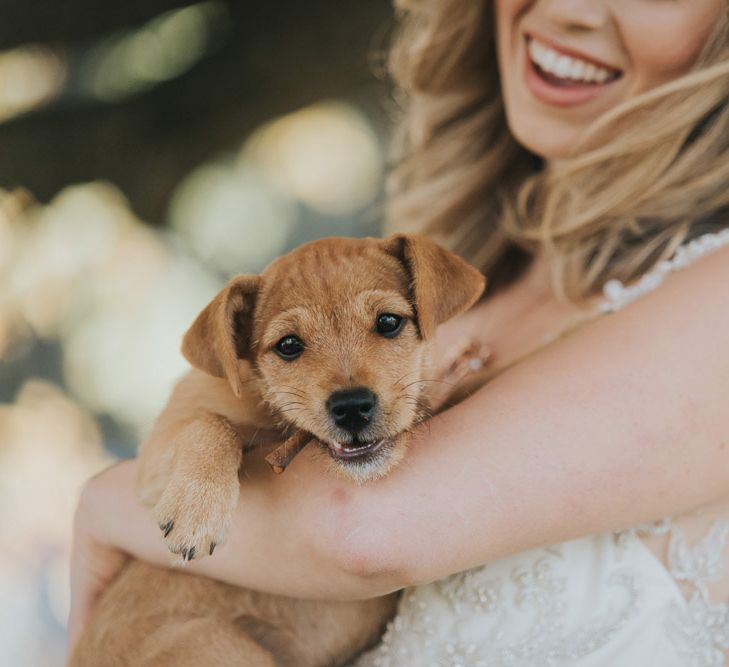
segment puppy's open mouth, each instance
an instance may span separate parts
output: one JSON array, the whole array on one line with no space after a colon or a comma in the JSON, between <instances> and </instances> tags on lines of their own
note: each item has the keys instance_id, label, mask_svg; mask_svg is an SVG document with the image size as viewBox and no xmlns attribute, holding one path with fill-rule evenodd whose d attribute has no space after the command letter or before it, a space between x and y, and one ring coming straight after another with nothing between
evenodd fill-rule
<instances>
[{"instance_id":1,"label":"puppy's open mouth","mask_svg":"<svg viewBox=\"0 0 729 667\"><path fill-rule=\"evenodd\" d=\"M354 442L345 444L332 440L326 440L325 443L328 447L332 455L336 458L350 460L373 454L387 445L392 443L392 439L387 438L368 442L360 442L355 440Z\"/></svg>"}]
</instances>

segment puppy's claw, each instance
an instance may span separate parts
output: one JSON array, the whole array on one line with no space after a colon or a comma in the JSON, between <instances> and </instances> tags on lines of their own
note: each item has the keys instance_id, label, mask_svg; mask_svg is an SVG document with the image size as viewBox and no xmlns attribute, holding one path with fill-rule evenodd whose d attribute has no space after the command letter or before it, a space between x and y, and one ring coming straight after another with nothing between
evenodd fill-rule
<instances>
[{"instance_id":1,"label":"puppy's claw","mask_svg":"<svg viewBox=\"0 0 729 667\"><path fill-rule=\"evenodd\" d=\"M211 555L212 556L217 545L215 542L211 542L210 545L209 551L209 555Z\"/></svg>"},{"instance_id":2,"label":"puppy's claw","mask_svg":"<svg viewBox=\"0 0 729 667\"><path fill-rule=\"evenodd\" d=\"M171 520L164 523L159 524L159 529L163 532L163 536L166 538L172 530L174 526L174 521Z\"/></svg>"},{"instance_id":3,"label":"puppy's claw","mask_svg":"<svg viewBox=\"0 0 729 667\"><path fill-rule=\"evenodd\" d=\"M178 555L176 563L186 563L206 557L209 552L211 543L219 544L225 540L239 493L240 485L237 470L225 479L188 478L173 477L154 510L160 529L164 535L164 540L170 551ZM199 498L205 498L206 502L201 503Z\"/></svg>"}]
</instances>

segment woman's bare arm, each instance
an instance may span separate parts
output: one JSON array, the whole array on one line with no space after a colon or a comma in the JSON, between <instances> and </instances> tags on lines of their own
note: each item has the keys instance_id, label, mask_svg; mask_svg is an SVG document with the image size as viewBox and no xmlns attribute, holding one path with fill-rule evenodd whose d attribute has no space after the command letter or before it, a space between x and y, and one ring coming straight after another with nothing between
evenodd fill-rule
<instances>
[{"instance_id":1,"label":"woman's bare arm","mask_svg":"<svg viewBox=\"0 0 729 667\"><path fill-rule=\"evenodd\" d=\"M383 481L348 494L352 509L345 508L334 523L340 532L335 542L365 562L404 574L403 583L425 582L512 553L581 536L624 528L641 522L674 515L729 496L729 272L729 250L724 249L671 277L661 288L614 315L608 316L507 372L469 400L430 422L420 443L409 454L405 466Z\"/></svg>"},{"instance_id":2,"label":"woman's bare arm","mask_svg":"<svg viewBox=\"0 0 729 667\"><path fill-rule=\"evenodd\" d=\"M243 586L304 597L335 598L375 596L402 586L429 581L514 552L679 513L729 494L729 289L729 250L721 250L667 280L664 286L620 312L600 320L508 371L474 396L423 426L404 463L385 479L360 486L324 474L317 451L305 449L281 477L262 474L245 481L229 543L212 557L191 565L191 570ZM162 565L169 559L153 523L131 497L131 472L97 480L96 507L86 520L96 541ZM107 506L111 513L92 518Z\"/></svg>"}]
</instances>

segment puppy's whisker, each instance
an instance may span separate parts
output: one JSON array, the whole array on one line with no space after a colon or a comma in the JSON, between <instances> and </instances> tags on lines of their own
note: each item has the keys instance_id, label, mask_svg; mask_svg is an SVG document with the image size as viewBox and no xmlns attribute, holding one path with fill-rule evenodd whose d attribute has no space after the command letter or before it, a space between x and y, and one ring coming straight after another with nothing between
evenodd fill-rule
<instances>
[{"instance_id":1,"label":"puppy's whisker","mask_svg":"<svg viewBox=\"0 0 729 667\"><path fill-rule=\"evenodd\" d=\"M306 397L297 392L286 391L272 390L268 392L267 393L275 395L290 395L294 396L298 398L304 398Z\"/></svg>"},{"instance_id":2,"label":"puppy's whisker","mask_svg":"<svg viewBox=\"0 0 729 667\"><path fill-rule=\"evenodd\" d=\"M279 428L284 431L288 430L290 428L296 426L292 422L288 420L281 415L275 415L275 422L278 427Z\"/></svg>"},{"instance_id":3,"label":"puppy's whisker","mask_svg":"<svg viewBox=\"0 0 729 667\"><path fill-rule=\"evenodd\" d=\"M456 383L440 379L423 379L417 380L406 385L401 389L406 389L411 386L422 383L430 382L437 383L441 383L452 387L457 385Z\"/></svg>"},{"instance_id":4,"label":"puppy's whisker","mask_svg":"<svg viewBox=\"0 0 729 667\"><path fill-rule=\"evenodd\" d=\"M394 384L397 385L408 376L418 372L420 371L416 368L415 370L408 372L403 375L397 380L396 380Z\"/></svg>"},{"instance_id":5,"label":"puppy's whisker","mask_svg":"<svg viewBox=\"0 0 729 667\"><path fill-rule=\"evenodd\" d=\"M290 403L276 409L279 412L287 412L292 410L296 410L301 409L299 408L305 404L297 403Z\"/></svg>"},{"instance_id":6,"label":"puppy's whisker","mask_svg":"<svg viewBox=\"0 0 729 667\"><path fill-rule=\"evenodd\" d=\"M284 406L297 404L299 405L303 405L305 404L301 401L292 400L285 396L284 397L268 396L266 398L266 403L274 409L277 409Z\"/></svg>"},{"instance_id":7,"label":"puppy's whisker","mask_svg":"<svg viewBox=\"0 0 729 667\"><path fill-rule=\"evenodd\" d=\"M306 398L306 396L303 391L295 387L286 385L279 385L282 387L286 389L290 389L299 394L302 398Z\"/></svg>"},{"instance_id":8,"label":"puppy's whisker","mask_svg":"<svg viewBox=\"0 0 729 667\"><path fill-rule=\"evenodd\" d=\"M398 392L397 399L403 399L422 400L421 396L419 393L415 394L409 393L403 391L399 393Z\"/></svg>"}]
</instances>

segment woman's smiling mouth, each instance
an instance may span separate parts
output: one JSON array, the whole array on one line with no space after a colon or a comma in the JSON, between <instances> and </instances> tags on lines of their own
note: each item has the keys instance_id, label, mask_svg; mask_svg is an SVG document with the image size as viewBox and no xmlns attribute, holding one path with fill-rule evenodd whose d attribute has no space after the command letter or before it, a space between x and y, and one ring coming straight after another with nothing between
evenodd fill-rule
<instances>
[{"instance_id":1,"label":"woman's smiling mouth","mask_svg":"<svg viewBox=\"0 0 729 667\"><path fill-rule=\"evenodd\" d=\"M525 73L527 86L533 95L543 102L557 106L571 106L585 103L596 97L622 76L622 71L578 56L572 53L567 53L533 36L527 36L525 40L526 64Z\"/></svg>"}]
</instances>

